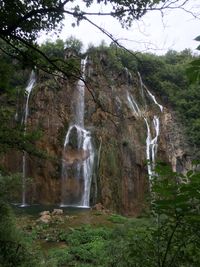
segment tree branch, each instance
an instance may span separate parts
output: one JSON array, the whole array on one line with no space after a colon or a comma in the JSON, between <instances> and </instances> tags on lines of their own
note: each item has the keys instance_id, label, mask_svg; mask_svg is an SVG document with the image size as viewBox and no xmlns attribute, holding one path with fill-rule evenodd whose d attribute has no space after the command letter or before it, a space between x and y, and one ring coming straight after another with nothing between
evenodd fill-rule
<instances>
[{"instance_id":1,"label":"tree branch","mask_svg":"<svg viewBox=\"0 0 200 267\"><path fill-rule=\"evenodd\" d=\"M71 76L77 79L80 77L72 73L68 73L64 71L64 70L54 63L54 60L52 60L44 53L39 49L33 45L21 38L22 37L11 35L12 38L19 41L25 45L25 46L30 48L34 51L36 52L41 56L51 65L58 71L59 71L65 75L66 77L70 77ZM77 70L78 72L78 69Z\"/></svg>"},{"instance_id":2,"label":"tree branch","mask_svg":"<svg viewBox=\"0 0 200 267\"><path fill-rule=\"evenodd\" d=\"M141 61L137 56L136 54L138 53L134 53L130 50L125 47L119 43L117 39L114 38L112 34L111 34L101 27L99 26L95 23L89 19L87 17L83 16L83 19L87 21L92 25L98 29L104 34L112 40L116 45L124 50L133 56L139 61Z\"/></svg>"}]
</instances>

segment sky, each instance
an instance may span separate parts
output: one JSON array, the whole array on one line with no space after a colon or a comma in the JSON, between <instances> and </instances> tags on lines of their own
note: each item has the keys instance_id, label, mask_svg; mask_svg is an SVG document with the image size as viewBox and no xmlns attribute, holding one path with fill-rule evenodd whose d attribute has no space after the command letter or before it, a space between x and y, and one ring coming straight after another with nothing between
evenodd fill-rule
<instances>
[{"instance_id":1,"label":"sky","mask_svg":"<svg viewBox=\"0 0 200 267\"><path fill-rule=\"evenodd\" d=\"M149 12L139 21L134 22L132 27L127 30L122 28L120 24L116 19L109 17L90 17L94 22L105 29L125 47L134 51L150 52L158 54L164 54L170 49L181 51L189 47L194 53L198 53L194 49L198 46L198 42L193 39L199 35L200 35L200 19L196 19L189 13L182 10L172 10L164 13L163 17L159 11ZM103 39L109 45L112 41L99 30L85 21L82 21L79 26L72 27L73 20L71 17L67 16L64 22L64 27L59 37L64 40L71 36L71 35L81 40L84 45L84 49L87 49L88 44L99 45ZM187 6L184 7L192 11L200 13L200 0L190 0ZM92 8L96 11L102 11L104 7L103 5L97 5ZM49 38L55 39L55 36L49 36ZM43 36L42 40L44 40Z\"/></svg>"}]
</instances>

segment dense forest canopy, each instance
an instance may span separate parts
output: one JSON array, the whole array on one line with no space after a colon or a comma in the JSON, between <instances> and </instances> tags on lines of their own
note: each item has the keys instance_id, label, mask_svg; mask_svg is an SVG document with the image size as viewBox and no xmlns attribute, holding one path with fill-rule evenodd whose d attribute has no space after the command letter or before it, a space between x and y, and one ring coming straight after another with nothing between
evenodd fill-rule
<instances>
[{"instance_id":1,"label":"dense forest canopy","mask_svg":"<svg viewBox=\"0 0 200 267\"><path fill-rule=\"evenodd\" d=\"M55 0L47 1L43 0L37 1L18 0L13 2L1 0L0 3L0 18L1 26L0 33L1 45L0 50L4 53L25 62L29 62L30 65L35 66L52 73L54 68L62 72L67 76L74 74L63 62L52 60L39 49L37 42L37 38L41 32L50 32L55 31L58 35L63 25L64 17L67 16L73 17L78 25L83 20L84 20L96 27L112 39L114 39L111 34L97 25L91 20L91 16L111 16L119 20L124 27L130 27L134 20L137 20L144 16L147 12L154 11L159 11L163 14L164 11L178 8L185 9L185 5L190 1L176 0L177 1L168 0L146 0L140 1L136 0L124 1L120 1L116 0L112 1L83 1ZM91 8L95 5L103 7L103 6L107 6L106 11L96 12ZM187 10L194 16L197 16L191 10Z\"/></svg>"}]
</instances>

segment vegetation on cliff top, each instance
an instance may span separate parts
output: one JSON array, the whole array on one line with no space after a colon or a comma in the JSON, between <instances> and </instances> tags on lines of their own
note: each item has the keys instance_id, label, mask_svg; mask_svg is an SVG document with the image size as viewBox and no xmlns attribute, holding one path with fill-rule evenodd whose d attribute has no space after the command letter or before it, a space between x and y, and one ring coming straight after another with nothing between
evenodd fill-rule
<instances>
[{"instance_id":1,"label":"vegetation on cliff top","mask_svg":"<svg viewBox=\"0 0 200 267\"><path fill-rule=\"evenodd\" d=\"M43 32L55 32L59 33L63 26L63 21L66 15L74 19L74 26L79 25L82 21L86 21L95 27L96 27L112 39L112 35L108 33L103 29L97 25L91 20L91 16L98 16L113 17L117 19L123 27L130 27L133 21L141 18L148 12L156 10L162 12L167 9L173 8L171 9L183 8L188 1L176 0L177 1L167 0L144 0L140 1L136 0L122 1L117 0L107 1L100 0L96 2L92 0L78 2L74 0L71 1L67 0L44 0L32 1L26 0L22 1L18 0L12 2L4 0L0 2L0 21L1 25L0 34L0 42L1 40L0 52L26 63L30 66L35 66L49 73L55 73L55 71L59 71L67 77L76 75L73 71L68 69L68 62L55 61L48 57L39 47L37 37ZM107 7L106 11L96 12L93 4Z\"/></svg>"}]
</instances>

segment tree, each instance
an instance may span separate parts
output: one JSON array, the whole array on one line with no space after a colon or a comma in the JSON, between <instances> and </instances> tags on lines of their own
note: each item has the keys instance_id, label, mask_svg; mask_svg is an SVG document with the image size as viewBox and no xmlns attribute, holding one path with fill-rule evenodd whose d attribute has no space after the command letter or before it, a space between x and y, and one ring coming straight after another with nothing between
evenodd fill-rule
<instances>
[{"instance_id":1,"label":"tree","mask_svg":"<svg viewBox=\"0 0 200 267\"><path fill-rule=\"evenodd\" d=\"M162 164L157 166L158 176L153 181L153 185L152 189L154 193L152 204L152 211L156 216L157 224L157 228L154 233L154 237L157 243L158 266L199 266L199 256L200 250L199 241L199 226L200 214L199 210L200 200L200 173L192 170L189 171L184 175L174 172L170 168L164 164Z\"/></svg>"},{"instance_id":2,"label":"tree","mask_svg":"<svg viewBox=\"0 0 200 267\"><path fill-rule=\"evenodd\" d=\"M83 47L83 43L79 40L76 38L72 36L70 36L67 40L66 38L65 44L65 48L69 48L73 50L78 54L80 53Z\"/></svg>"},{"instance_id":3,"label":"tree","mask_svg":"<svg viewBox=\"0 0 200 267\"><path fill-rule=\"evenodd\" d=\"M198 58L196 59L191 61L187 70L188 77L191 83L196 83L200 84L200 59ZM194 39L197 41L200 41L200 36L198 36ZM200 50L200 45L198 45L197 50Z\"/></svg>"},{"instance_id":4,"label":"tree","mask_svg":"<svg viewBox=\"0 0 200 267\"><path fill-rule=\"evenodd\" d=\"M115 229L113 235L113 239L107 245L106 250L109 256L109 262L108 266L124 267L129 266L144 267L142 266L155 267L197 267L200 263L200 235L199 231L200 213L199 207L200 203L200 172L189 171L185 176L174 172L164 163L160 163L156 168L157 174L152 181L152 191L150 213L149 220L139 220L122 226Z\"/></svg>"},{"instance_id":5,"label":"tree","mask_svg":"<svg viewBox=\"0 0 200 267\"><path fill-rule=\"evenodd\" d=\"M33 1L25 0L23 1L19 0L13 1L2 0L0 3L0 21L1 25L0 34L0 39L10 46L7 48L1 46L1 51L21 60L24 59L34 65L48 72L52 72L52 69L46 68L44 63L39 60L41 58L51 64L53 68L64 73L67 77L73 74L68 72L55 61L50 59L47 55L40 50L37 44L37 37L41 31L49 32L53 30L61 30L64 17L64 15L71 16L75 19L77 24L84 20L99 28L113 40L113 36L89 19L90 16L111 16L119 20L123 27L129 27L134 20L138 20L147 12L154 10L163 11L166 9L184 8L184 5L190 0L178 0L174 1L170 0L117 0L105 1L101 0L97 1L97 4L103 4L109 7L109 12L89 12L88 10L95 2L92 0L86 0L81 3L85 11L78 5L75 0L71 1L67 0L43 0Z\"/></svg>"},{"instance_id":6,"label":"tree","mask_svg":"<svg viewBox=\"0 0 200 267\"><path fill-rule=\"evenodd\" d=\"M60 39L58 39L54 42L53 42L50 40L46 40L46 42L42 44L40 48L43 53L44 53L50 58L55 57L53 58L58 58L63 59L64 57L64 41Z\"/></svg>"}]
</instances>

